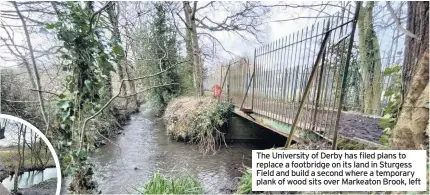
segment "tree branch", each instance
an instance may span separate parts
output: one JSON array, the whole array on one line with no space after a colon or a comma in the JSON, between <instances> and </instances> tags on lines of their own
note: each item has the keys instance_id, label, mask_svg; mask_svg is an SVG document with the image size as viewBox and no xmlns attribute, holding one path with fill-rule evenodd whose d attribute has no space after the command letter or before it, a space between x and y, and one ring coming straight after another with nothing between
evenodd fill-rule
<instances>
[{"instance_id":1,"label":"tree branch","mask_svg":"<svg viewBox=\"0 0 430 195\"><path fill-rule=\"evenodd\" d=\"M41 90L40 80L37 68L34 54L31 42L30 36L27 29L26 23L18 7L16 2L12 2L15 8L17 13L20 18L23 25L24 30L27 41L27 43L30 54L33 67L33 71L35 76L36 81L36 85L38 92L38 97L39 99L41 112L45 123L46 123L46 135L48 132L49 126L49 122L45 111L44 102Z\"/></svg>"},{"instance_id":2,"label":"tree branch","mask_svg":"<svg viewBox=\"0 0 430 195\"><path fill-rule=\"evenodd\" d=\"M389 12L391 16L394 20L396 24L398 30L402 32L406 35L416 39L419 40L420 40L420 38L411 32L406 29L402 26L400 21L398 17L396 15L394 10L391 6L389 1L386 1L386 5Z\"/></svg>"}]
</instances>

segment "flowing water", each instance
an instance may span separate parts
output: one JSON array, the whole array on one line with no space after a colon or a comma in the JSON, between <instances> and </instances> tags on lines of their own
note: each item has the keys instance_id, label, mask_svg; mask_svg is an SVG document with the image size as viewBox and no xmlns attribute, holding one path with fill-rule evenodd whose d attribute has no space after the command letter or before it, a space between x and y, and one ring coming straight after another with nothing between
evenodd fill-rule
<instances>
[{"instance_id":1,"label":"flowing water","mask_svg":"<svg viewBox=\"0 0 430 195\"><path fill-rule=\"evenodd\" d=\"M18 183L18 188L28 188L43 181L53 178L56 178L57 174L57 172L56 168L46 168L45 170L41 171L27 171L20 175L19 174ZM1 182L5 188L9 190L9 191L13 189L13 187L15 175L14 176L10 176L2 181Z\"/></svg>"},{"instance_id":2,"label":"flowing water","mask_svg":"<svg viewBox=\"0 0 430 195\"><path fill-rule=\"evenodd\" d=\"M203 156L198 150L197 146L171 140L166 134L165 128L162 120L155 117L151 112L147 103L141 107L141 112L132 116L128 125L124 126L124 134L121 134L106 145L99 148L93 158L93 162L95 165L95 171L94 180L99 184L99 188L103 194L108 193L136 193L135 188L141 188L151 175L156 171L169 176L184 174L190 174L199 179L203 186L206 193L232 193L228 190L234 189L236 181L241 175L240 171L244 165L251 166L251 153L252 149L260 149L258 145L253 144L239 143L229 144L228 147L223 147L214 155L211 154Z\"/></svg>"}]
</instances>

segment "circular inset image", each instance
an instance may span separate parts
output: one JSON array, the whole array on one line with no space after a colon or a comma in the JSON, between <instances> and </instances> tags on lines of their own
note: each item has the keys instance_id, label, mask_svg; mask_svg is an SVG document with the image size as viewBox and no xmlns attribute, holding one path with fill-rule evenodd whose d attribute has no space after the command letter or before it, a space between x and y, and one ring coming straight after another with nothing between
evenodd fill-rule
<instances>
[{"instance_id":1,"label":"circular inset image","mask_svg":"<svg viewBox=\"0 0 430 195\"><path fill-rule=\"evenodd\" d=\"M54 194L59 195L61 186L61 171L58 158L53 147L46 137L35 127L23 119L8 115L0 114L0 195L18 194L29 195L35 194L42 195L50 195Z\"/></svg>"}]
</instances>

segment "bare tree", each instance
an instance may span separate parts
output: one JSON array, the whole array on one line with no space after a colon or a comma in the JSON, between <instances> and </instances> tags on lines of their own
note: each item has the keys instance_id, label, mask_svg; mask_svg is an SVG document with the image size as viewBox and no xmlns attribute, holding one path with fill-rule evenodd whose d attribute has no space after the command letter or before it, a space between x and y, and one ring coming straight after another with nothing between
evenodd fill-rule
<instances>
[{"instance_id":1,"label":"bare tree","mask_svg":"<svg viewBox=\"0 0 430 195\"><path fill-rule=\"evenodd\" d=\"M34 55L33 48L31 42L30 36L27 29L26 23L18 7L16 2L12 2L15 8L18 15L21 20L25 34L31 58L33 70L36 86L36 88L40 104L40 108L42 115L43 118L46 124L45 134L46 133L48 133L49 127L49 122L47 116L46 118L45 106L40 83L40 79L36 64L36 61Z\"/></svg>"},{"instance_id":2,"label":"bare tree","mask_svg":"<svg viewBox=\"0 0 430 195\"><path fill-rule=\"evenodd\" d=\"M263 20L269 12L269 9L263 6L258 2L245 2L235 3L217 2L211 1L199 7L197 1L192 2L184 1L182 7L177 9L184 12L182 17L178 11L176 14L185 26L185 36L183 36L186 46L188 58L193 61L193 83L198 96L203 95L204 90L203 81L203 74L204 66L202 48L199 43L200 39L199 35L208 37L217 44L219 44L223 47L221 42L209 33L203 33L206 32L232 32L246 40L248 40L250 35L258 39L257 34L261 32L261 27L264 23ZM214 14L216 11L227 12L228 14L220 19L215 17L213 18L209 17L210 13Z\"/></svg>"}]
</instances>

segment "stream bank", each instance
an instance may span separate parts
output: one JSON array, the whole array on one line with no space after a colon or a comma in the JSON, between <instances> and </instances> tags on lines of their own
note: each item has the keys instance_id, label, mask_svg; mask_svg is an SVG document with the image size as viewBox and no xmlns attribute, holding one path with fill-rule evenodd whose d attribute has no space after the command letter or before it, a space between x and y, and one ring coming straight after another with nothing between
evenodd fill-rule
<instances>
[{"instance_id":1,"label":"stream bank","mask_svg":"<svg viewBox=\"0 0 430 195\"><path fill-rule=\"evenodd\" d=\"M215 155L203 155L199 150L198 146L176 141L167 136L163 120L156 117L150 108L150 104L146 103L141 106L139 113L133 114L121 134L107 142L105 146L98 148L91 160L95 166L93 179L98 183L100 191L104 194L133 193L137 193L136 188L141 188L148 179L157 171L164 175L173 176L187 174L195 177L202 183L205 193L233 193L239 178L242 174L241 169L245 166L251 166L252 152L253 149L265 149L261 145L253 143L243 143L229 142L228 146L222 145Z\"/></svg>"},{"instance_id":2,"label":"stream bank","mask_svg":"<svg viewBox=\"0 0 430 195\"><path fill-rule=\"evenodd\" d=\"M47 194L48 195L55 194L57 182L56 178L57 174L56 167L52 168L47 168L42 171L24 171L22 174L18 175L18 191L24 195L26 194L37 195L43 195ZM6 189L9 193L13 189L14 185L14 180L16 176L14 175L9 175L6 179L2 180L1 183L4 189Z\"/></svg>"}]
</instances>

